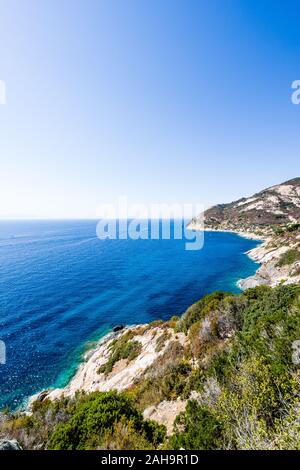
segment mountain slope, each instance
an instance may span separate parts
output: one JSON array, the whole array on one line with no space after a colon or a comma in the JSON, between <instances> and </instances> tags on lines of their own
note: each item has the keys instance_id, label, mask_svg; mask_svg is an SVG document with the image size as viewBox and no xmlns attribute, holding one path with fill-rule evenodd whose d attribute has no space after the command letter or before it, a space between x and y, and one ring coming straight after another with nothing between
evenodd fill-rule
<instances>
[{"instance_id":1,"label":"mountain slope","mask_svg":"<svg viewBox=\"0 0 300 470\"><path fill-rule=\"evenodd\" d=\"M244 289L264 284L274 286L284 283L286 284L300 282L300 178L296 178L268 188L247 198L243 198L228 204L217 205L204 212L204 226L206 230L232 231L247 236L263 239L264 243L249 252L249 256L261 265L255 275L239 282L239 286ZM196 230L203 230L201 222L203 213L189 223L188 228Z\"/></svg>"},{"instance_id":2,"label":"mountain slope","mask_svg":"<svg viewBox=\"0 0 300 470\"><path fill-rule=\"evenodd\" d=\"M300 222L300 178L296 178L263 190L247 198L242 198L228 204L220 204L212 207L204 212L204 220L206 228L232 230L239 230L256 231L260 229L264 230L267 227ZM191 222L189 228L196 228L199 218L195 218Z\"/></svg>"}]
</instances>

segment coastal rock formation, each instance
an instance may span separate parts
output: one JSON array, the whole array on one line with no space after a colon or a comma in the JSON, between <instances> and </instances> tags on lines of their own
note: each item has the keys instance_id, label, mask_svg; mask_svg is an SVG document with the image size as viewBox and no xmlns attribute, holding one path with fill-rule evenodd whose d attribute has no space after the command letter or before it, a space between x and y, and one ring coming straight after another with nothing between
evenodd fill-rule
<instances>
[{"instance_id":1,"label":"coastal rock formation","mask_svg":"<svg viewBox=\"0 0 300 470\"><path fill-rule=\"evenodd\" d=\"M157 422L166 426L167 434L170 435L172 434L174 422L176 418L180 413L184 411L188 400L177 399L172 401L165 400L160 403L156 406L151 406L145 409L143 413L145 419L153 420Z\"/></svg>"},{"instance_id":2,"label":"coastal rock formation","mask_svg":"<svg viewBox=\"0 0 300 470\"><path fill-rule=\"evenodd\" d=\"M204 225L206 231L229 231L244 236L256 239L261 239L263 243L246 254L261 265L255 275L237 283L242 290L262 285L276 286L281 283L285 284L296 283L300 281L300 178L295 178L284 183L270 187L248 198L243 198L228 204L221 204L213 207L204 212ZM194 230L201 229L200 216L195 218L189 223L188 228Z\"/></svg>"},{"instance_id":3,"label":"coastal rock formation","mask_svg":"<svg viewBox=\"0 0 300 470\"><path fill-rule=\"evenodd\" d=\"M49 390L41 392L30 399L29 407L36 406L36 402L42 402L46 399L55 400L65 397L74 397L77 392L90 392L115 390L119 392L133 388L145 380L159 380L160 375L163 377L167 369L175 367L182 359L182 354L189 341L184 332L176 332L172 326L172 321L163 323L159 321L153 324L139 325L112 332L100 340L97 347L85 355L84 360L73 379L65 388ZM164 400L160 401L159 394L157 394L157 404L145 408L143 414L146 419L153 419L159 423L165 425L168 433L172 431L176 416L185 409L188 400ZM132 344L140 344L138 351L135 356L126 358L118 356L116 360L111 367L107 368L120 344L125 352ZM104 371L105 367L109 370Z\"/></svg>"},{"instance_id":4,"label":"coastal rock formation","mask_svg":"<svg viewBox=\"0 0 300 470\"><path fill-rule=\"evenodd\" d=\"M47 398L54 399L59 398L63 395L68 396L74 396L77 390L84 391L88 393L95 391L102 391L115 390L120 391L127 389L147 374L147 372L150 368L159 358L163 356L169 346L175 342L182 346L186 343L187 339L184 333L175 333L173 329L165 326L153 326L149 325L141 325L125 328L121 331L111 333L104 337L99 343L97 348L89 353L84 357L85 361L79 368L76 374L67 387L60 389L54 389L47 394ZM130 344L134 344L139 343L140 348L135 358L118 358L108 372L101 372L101 368L106 365L112 356L112 349L118 340L122 341L124 349L129 346L124 341L125 335L130 335Z\"/></svg>"},{"instance_id":5,"label":"coastal rock formation","mask_svg":"<svg viewBox=\"0 0 300 470\"><path fill-rule=\"evenodd\" d=\"M300 333L299 306L300 284L274 287L260 286L237 295L218 291L207 295L189 307L181 317L173 317L167 321L126 328L122 332L112 333L100 341L95 350L88 353L72 387L43 393L31 406L31 410L0 414L0 439L19 442L23 449L83 450L94 449L122 450L155 449L262 449L299 449L299 353ZM295 253L281 250L279 264L294 259ZM12 444L5 442L3 448Z\"/></svg>"},{"instance_id":6,"label":"coastal rock formation","mask_svg":"<svg viewBox=\"0 0 300 470\"><path fill-rule=\"evenodd\" d=\"M0 451L3 450L22 450L21 446L19 444L16 440L9 440L3 439L1 440L0 441Z\"/></svg>"},{"instance_id":7,"label":"coastal rock formation","mask_svg":"<svg viewBox=\"0 0 300 470\"><path fill-rule=\"evenodd\" d=\"M280 184L273 186L253 195L247 198L242 198L228 204L219 204L205 211L204 216L205 225L207 229L240 231L257 233L260 230L262 233L269 232L269 226L279 226L283 224L296 223L300 221L300 178L296 178ZM196 230L200 219L194 218L189 225L189 228Z\"/></svg>"},{"instance_id":8,"label":"coastal rock formation","mask_svg":"<svg viewBox=\"0 0 300 470\"><path fill-rule=\"evenodd\" d=\"M259 285L268 285L274 287L280 284L290 284L300 282L300 253L299 249L300 237L299 229L295 229L293 236L290 231L285 233L289 236L279 235L268 238L263 244L248 252L249 257L261 264L255 275L243 280L240 280L238 284L241 289L253 288Z\"/></svg>"}]
</instances>

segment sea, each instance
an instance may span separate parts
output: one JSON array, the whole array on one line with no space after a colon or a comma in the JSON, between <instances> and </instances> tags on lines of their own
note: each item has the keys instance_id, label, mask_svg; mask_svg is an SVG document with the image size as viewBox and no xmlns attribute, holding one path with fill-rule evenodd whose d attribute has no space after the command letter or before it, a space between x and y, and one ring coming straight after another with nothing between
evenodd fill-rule
<instances>
[{"instance_id":1,"label":"sea","mask_svg":"<svg viewBox=\"0 0 300 470\"><path fill-rule=\"evenodd\" d=\"M75 373L85 351L117 325L141 324L182 314L187 307L205 295L216 290L238 293L237 281L255 273L258 267L245 253L260 243L231 233L204 232L204 247L199 251L185 250L185 240L171 239L115 239L100 240L96 234L97 220L40 221L0 221L0 337L2 353L0 368L0 409L14 409L24 405L29 396L47 388L65 386Z\"/></svg>"}]
</instances>

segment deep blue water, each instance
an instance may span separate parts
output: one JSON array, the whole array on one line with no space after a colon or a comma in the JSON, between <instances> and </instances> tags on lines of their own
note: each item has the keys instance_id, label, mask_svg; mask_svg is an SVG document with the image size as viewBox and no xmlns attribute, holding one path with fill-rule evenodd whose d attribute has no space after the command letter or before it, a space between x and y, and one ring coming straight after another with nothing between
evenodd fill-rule
<instances>
[{"instance_id":1,"label":"deep blue water","mask_svg":"<svg viewBox=\"0 0 300 470\"><path fill-rule=\"evenodd\" d=\"M204 248L199 251L185 251L184 240L100 240L96 237L96 221L56 221L4 222L0 223L0 340L5 341L7 349L7 363L0 366L0 408L6 406L15 407L31 394L50 386L63 386L75 371L84 348L88 342L97 339L115 325L148 322L159 318L164 319L183 313L186 308L205 294L218 289L237 292L236 280L253 274L258 266L243 254L258 243L229 233L206 233Z\"/></svg>"}]
</instances>

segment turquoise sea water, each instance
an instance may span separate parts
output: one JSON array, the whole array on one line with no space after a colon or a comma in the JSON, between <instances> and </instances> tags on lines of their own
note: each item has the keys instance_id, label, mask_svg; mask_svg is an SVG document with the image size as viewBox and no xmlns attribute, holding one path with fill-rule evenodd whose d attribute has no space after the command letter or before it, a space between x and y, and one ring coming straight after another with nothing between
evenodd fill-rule
<instances>
[{"instance_id":1,"label":"turquoise sea water","mask_svg":"<svg viewBox=\"0 0 300 470\"><path fill-rule=\"evenodd\" d=\"M192 303L204 295L215 290L239 291L236 285L238 279L252 275L258 266L243 253L259 243L230 233L206 232L203 250L197 251L185 251L183 240L99 240L96 236L96 221L90 221L2 221L0 225L0 340L5 341L7 352L7 364L0 364L0 408L7 406L14 407L23 402L26 397L44 388L65 385L76 369L82 353L88 342L96 340L117 324L132 324L148 322L159 318L166 319L173 315L180 315Z\"/></svg>"}]
</instances>

